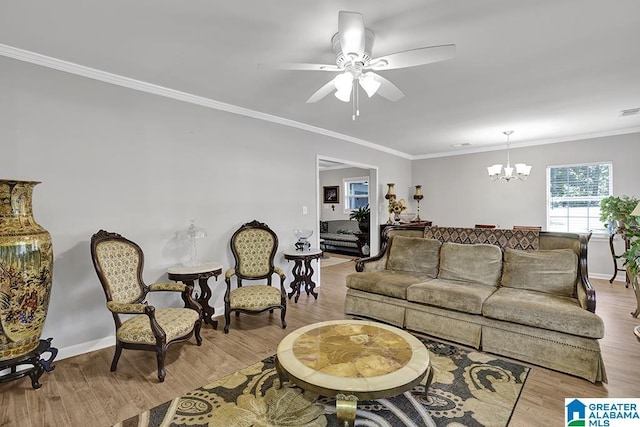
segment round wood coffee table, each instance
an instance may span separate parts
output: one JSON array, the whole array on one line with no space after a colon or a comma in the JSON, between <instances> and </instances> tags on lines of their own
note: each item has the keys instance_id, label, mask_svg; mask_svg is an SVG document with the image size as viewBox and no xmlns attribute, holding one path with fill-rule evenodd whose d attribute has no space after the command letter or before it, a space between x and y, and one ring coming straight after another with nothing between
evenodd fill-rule
<instances>
[{"instance_id":1,"label":"round wood coffee table","mask_svg":"<svg viewBox=\"0 0 640 427\"><path fill-rule=\"evenodd\" d=\"M326 397L336 397L336 412L340 425L353 426L356 414L357 399L368 400L392 397L411 389L425 378L427 379L426 389L431 379L431 371L429 367L429 353L425 346L417 338L402 330L385 324L370 321L350 320L337 320L311 324L292 332L283 339L277 348L276 361L276 368L281 384L288 380L302 388Z\"/></svg>"}]
</instances>

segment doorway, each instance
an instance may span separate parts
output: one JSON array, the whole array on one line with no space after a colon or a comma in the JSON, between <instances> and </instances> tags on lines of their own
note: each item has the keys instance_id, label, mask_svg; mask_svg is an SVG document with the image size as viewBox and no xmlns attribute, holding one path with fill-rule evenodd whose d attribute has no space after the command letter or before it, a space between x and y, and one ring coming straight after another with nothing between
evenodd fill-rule
<instances>
[{"instance_id":1,"label":"doorway","mask_svg":"<svg viewBox=\"0 0 640 427\"><path fill-rule=\"evenodd\" d=\"M323 203L322 196L323 184L321 178L321 172L333 170L339 171L344 169L353 168L358 169L357 173L368 178L369 186L370 223L369 232L369 256L375 256L379 251L379 233L377 232L379 223L378 206L379 200L378 167L374 165L370 165L344 159L339 159L321 155L316 155L316 200L318 201L316 215L316 223L317 230L316 235L320 236L319 230L320 220L324 216L322 211L331 209L331 215L341 216L348 218L347 214L344 210L344 194L339 195L339 202L333 205ZM336 208L341 212L335 213ZM342 187L340 193L344 193ZM352 175L356 172L350 171ZM341 186L342 180L340 180L340 187Z\"/></svg>"}]
</instances>

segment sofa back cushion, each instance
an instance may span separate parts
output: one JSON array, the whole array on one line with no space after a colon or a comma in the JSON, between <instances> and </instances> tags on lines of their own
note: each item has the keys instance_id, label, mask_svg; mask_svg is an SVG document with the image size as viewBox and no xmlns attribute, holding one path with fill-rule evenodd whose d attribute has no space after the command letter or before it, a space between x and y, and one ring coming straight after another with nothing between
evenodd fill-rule
<instances>
[{"instance_id":1,"label":"sofa back cushion","mask_svg":"<svg viewBox=\"0 0 640 427\"><path fill-rule=\"evenodd\" d=\"M504 270L501 282L501 286L544 292L562 296L574 297L576 289L578 258L575 252L570 249L562 249L531 251L525 251L506 249L504 256Z\"/></svg>"},{"instance_id":2,"label":"sofa back cushion","mask_svg":"<svg viewBox=\"0 0 640 427\"><path fill-rule=\"evenodd\" d=\"M463 244L446 242L442 244L440 252L440 265L439 272L437 277L441 279L452 280L475 283L493 286L499 286L502 269L502 251L499 247L489 244Z\"/></svg>"},{"instance_id":3,"label":"sofa back cushion","mask_svg":"<svg viewBox=\"0 0 640 427\"><path fill-rule=\"evenodd\" d=\"M433 239L428 239L417 237L394 236L392 240L386 268L390 270L413 272L422 273L432 278L436 277L438 273L439 253L441 245L440 241Z\"/></svg>"}]
</instances>

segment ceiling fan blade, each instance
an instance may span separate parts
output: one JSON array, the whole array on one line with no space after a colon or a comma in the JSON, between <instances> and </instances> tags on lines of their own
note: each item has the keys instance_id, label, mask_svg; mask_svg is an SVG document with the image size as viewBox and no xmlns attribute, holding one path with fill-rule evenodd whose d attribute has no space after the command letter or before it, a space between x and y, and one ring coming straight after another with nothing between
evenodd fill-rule
<instances>
[{"instance_id":1,"label":"ceiling fan blade","mask_svg":"<svg viewBox=\"0 0 640 427\"><path fill-rule=\"evenodd\" d=\"M307 103L314 103L320 100L335 90L335 88L334 79L332 79L322 87L313 94L306 102Z\"/></svg>"},{"instance_id":2,"label":"ceiling fan blade","mask_svg":"<svg viewBox=\"0 0 640 427\"><path fill-rule=\"evenodd\" d=\"M448 45L436 46L419 48L396 53L373 59L369 63L368 68L375 70L385 70L418 66L441 61L455 57L456 47L453 43Z\"/></svg>"},{"instance_id":3,"label":"ceiling fan blade","mask_svg":"<svg viewBox=\"0 0 640 427\"><path fill-rule=\"evenodd\" d=\"M353 54L357 58L362 57L365 47L365 29L362 14L354 12L340 11L338 18L338 32L340 35L340 40L342 52L346 58Z\"/></svg>"},{"instance_id":4,"label":"ceiling fan blade","mask_svg":"<svg viewBox=\"0 0 640 427\"><path fill-rule=\"evenodd\" d=\"M373 75L374 79L381 84L379 88L376 93L385 98L393 102L397 101L403 98L405 95L397 86L387 79L380 75L372 72L366 74L370 74Z\"/></svg>"},{"instance_id":5,"label":"ceiling fan blade","mask_svg":"<svg viewBox=\"0 0 640 427\"><path fill-rule=\"evenodd\" d=\"M289 70L312 71L327 71L336 72L343 71L335 65L325 64L301 63L281 63L279 64L258 64L258 68L263 68L281 70Z\"/></svg>"}]
</instances>

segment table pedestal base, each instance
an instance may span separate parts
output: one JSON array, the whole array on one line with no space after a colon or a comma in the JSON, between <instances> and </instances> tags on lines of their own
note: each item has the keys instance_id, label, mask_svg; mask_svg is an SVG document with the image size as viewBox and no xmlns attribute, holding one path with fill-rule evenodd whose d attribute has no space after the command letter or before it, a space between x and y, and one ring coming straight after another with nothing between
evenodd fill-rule
<instances>
[{"instance_id":1,"label":"table pedestal base","mask_svg":"<svg viewBox=\"0 0 640 427\"><path fill-rule=\"evenodd\" d=\"M212 262L190 267L173 267L168 270L168 277L170 280L179 281L194 288L194 299L201 305L203 313L203 319L205 323L210 325L217 330L218 321L214 319L215 309L209 305L209 301L212 295L211 289L208 284L208 279L213 276L217 280L218 276L222 273L222 266ZM199 295L195 290L194 282L197 280L200 291Z\"/></svg>"},{"instance_id":2,"label":"table pedestal base","mask_svg":"<svg viewBox=\"0 0 640 427\"><path fill-rule=\"evenodd\" d=\"M357 397L352 395L338 394L337 393L336 397L336 415L340 426L349 427L353 427L356 418L357 408Z\"/></svg>"},{"instance_id":3,"label":"table pedestal base","mask_svg":"<svg viewBox=\"0 0 640 427\"><path fill-rule=\"evenodd\" d=\"M314 272L312 265L312 261L322 257L322 251L314 250L312 251L305 251L293 253L284 253L285 259L294 261L294 266L292 270L293 280L290 285L291 290L288 294L288 298L290 299L295 295L294 301L297 303L303 286L307 296L311 294L316 299L318 298L318 294L315 290L316 284L312 279Z\"/></svg>"},{"instance_id":4,"label":"table pedestal base","mask_svg":"<svg viewBox=\"0 0 640 427\"><path fill-rule=\"evenodd\" d=\"M10 372L4 374L0 374L0 383L15 380L24 377L28 375L31 379L32 386L35 390L41 387L39 380L44 371L50 372L55 368L52 363L58 353L58 349L51 346L52 337L45 340L41 340L37 348L28 354L12 359L0 361L0 372L7 370ZM18 371L17 368L24 365L32 365L32 368ZM51 353L48 359L42 359L41 355L47 352Z\"/></svg>"}]
</instances>

